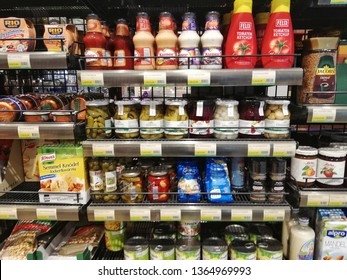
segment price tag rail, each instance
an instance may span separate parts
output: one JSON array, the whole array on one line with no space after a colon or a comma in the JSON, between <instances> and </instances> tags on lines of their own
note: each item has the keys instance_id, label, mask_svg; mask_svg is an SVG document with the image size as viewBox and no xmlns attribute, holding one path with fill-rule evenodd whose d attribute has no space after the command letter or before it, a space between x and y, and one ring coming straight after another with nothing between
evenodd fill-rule
<instances>
[{"instance_id":1,"label":"price tag rail","mask_svg":"<svg viewBox=\"0 0 347 280\"><path fill-rule=\"evenodd\" d=\"M321 123L325 124L326 123L332 123L339 124L339 123L343 124L347 123L347 107L342 105L327 104L323 104L321 105L306 105L307 110L308 112L307 119L307 123L317 123L317 124ZM346 94L347 94L347 92L340 92Z\"/></svg>"}]
</instances>

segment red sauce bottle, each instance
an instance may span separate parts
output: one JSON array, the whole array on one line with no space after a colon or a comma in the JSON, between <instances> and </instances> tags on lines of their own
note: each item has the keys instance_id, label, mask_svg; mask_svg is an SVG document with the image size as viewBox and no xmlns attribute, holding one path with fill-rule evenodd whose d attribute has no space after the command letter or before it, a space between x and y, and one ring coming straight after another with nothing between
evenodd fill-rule
<instances>
[{"instance_id":1,"label":"red sauce bottle","mask_svg":"<svg viewBox=\"0 0 347 280\"><path fill-rule=\"evenodd\" d=\"M86 65L86 69L91 70L103 69L107 69L107 60L105 59L106 53L106 43L107 45L106 39L102 33L102 29L100 21L97 15L91 14L87 16L87 32L83 40L85 47Z\"/></svg>"},{"instance_id":2,"label":"red sauce bottle","mask_svg":"<svg viewBox=\"0 0 347 280\"><path fill-rule=\"evenodd\" d=\"M118 19L116 26L116 33L115 37L113 41L114 53L115 59L114 57L113 68L117 70L130 70L134 69L134 59L130 58L123 58L126 56L133 56L134 52L134 46L129 34L129 28L125 20L126 19Z\"/></svg>"}]
</instances>

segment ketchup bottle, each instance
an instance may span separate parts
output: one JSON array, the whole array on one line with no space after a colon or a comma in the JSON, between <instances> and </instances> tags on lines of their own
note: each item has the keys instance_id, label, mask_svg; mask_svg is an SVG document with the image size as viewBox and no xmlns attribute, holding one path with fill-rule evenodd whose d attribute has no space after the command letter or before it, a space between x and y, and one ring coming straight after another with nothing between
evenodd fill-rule
<instances>
[{"instance_id":1,"label":"ketchup bottle","mask_svg":"<svg viewBox=\"0 0 347 280\"><path fill-rule=\"evenodd\" d=\"M130 70L134 69L134 60L131 58L123 58L126 56L133 56L134 50L134 46L132 41L129 35L129 28L127 24L125 19L119 19L116 24L116 33L115 37L113 41L114 51L114 56L115 56L113 65L114 69L119 70Z\"/></svg>"},{"instance_id":2,"label":"ketchup bottle","mask_svg":"<svg viewBox=\"0 0 347 280\"><path fill-rule=\"evenodd\" d=\"M87 16L87 32L83 40L85 47L86 65L86 69L93 70L102 69L106 69L108 68L106 56L106 46L107 42L106 39L102 33L102 29L100 21L96 14L91 14Z\"/></svg>"}]
</instances>

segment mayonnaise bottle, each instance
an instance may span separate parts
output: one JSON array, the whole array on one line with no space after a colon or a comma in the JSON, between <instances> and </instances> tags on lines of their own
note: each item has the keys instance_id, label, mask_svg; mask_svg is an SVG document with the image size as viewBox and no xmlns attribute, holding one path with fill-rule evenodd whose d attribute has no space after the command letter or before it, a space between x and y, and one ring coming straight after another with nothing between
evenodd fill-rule
<instances>
[{"instance_id":1,"label":"mayonnaise bottle","mask_svg":"<svg viewBox=\"0 0 347 280\"><path fill-rule=\"evenodd\" d=\"M202 56L203 56L201 64L202 69L222 69L222 50L223 36L219 29L219 18L220 14L215 11L211 11L206 15L206 19L205 32L201 37L202 49Z\"/></svg>"},{"instance_id":2,"label":"mayonnaise bottle","mask_svg":"<svg viewBox=\"0 0 347 280\"><path fill-rule=\"evenodd\" d=\"M179 46L180 50L179 53L180 59L179 57L179 69L200 69L200 58L195 56L200 56L199 44L200 46L200 37L196 30L196 19L195 14L191 12L186 12L183 17L182 28L182 32L178 38ZM190 59L186 58L180 58L182 57L190 57Z\"/></svg>"},{"instance_id":3,"label":"mayonnaise bottle","mask_svg":"<svg viewBox=\"0 0 347 280\"><path fill-rule=\"evenodd\" d=\"M286 259L287 259L289 255L289 239L291 228L299 223L299 219L298 214L299 214L299 210L300 209L296 208L292 210L292 218L288 221L284 221L282 224L282 236L283 254Z\"/></svg>"}]
</instances>

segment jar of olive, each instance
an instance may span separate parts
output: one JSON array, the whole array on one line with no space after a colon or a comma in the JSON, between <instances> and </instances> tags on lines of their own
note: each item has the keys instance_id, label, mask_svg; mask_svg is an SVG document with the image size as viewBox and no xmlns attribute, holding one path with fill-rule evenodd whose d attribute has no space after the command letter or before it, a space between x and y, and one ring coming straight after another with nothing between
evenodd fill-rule
<instances>
[{"instance_id":1,"label":"jar of olive","mask_svg":"<svg viewBox=\"0 0 347 280\"><path fill-rule=\"evenodd\" d=\"M144 139L161 139L164 135L164 115L163 102L160 100L143 100L141 103L140 126L140 137Z\"/></svg>"},{"instance_id":2,"label":"jar of olive","mask_svg":"<svg viewBox=\"0 0 347 280\"><path fill-rule=\"evenodd\" d=\"M93 157L95 158L89 158L88 162L89 178L91 193L92 200L96 202L101 202L103 199L103 195L99 193L105 192L104 174L101 166L101 162L99 158Z\"/></svg>"},{"instance_id":3,"label":"jar of olive","mask_svg":"<svg viewBox=\"0 0 347 280\"><path fill-rule=\"evenodd\" d=\"M114 123L116 136L119 138L126 139L138 138L139 134L139 102L134 100L124 100L120 101L115 101L116 109L114 116Z\"/></svg>"},{"instance_id":4,"label":"jar of olive","mask_svg":"<svg viewBox=\"0 0 347 280\"><path fill-rule=\"evenodd\" d=\"M137 168L131 167L133 168L128 168L124 169L121 175L120 181L119 184L119 189L122 194L121 193L121 198L123 202L128 203L138 203L142 202L143 196L143 188L142 181L140 173L140 170Z\"/></svg>"},{"instance_id":5,"label":"jar of olive","mask_svg":"<svg viewBox=\"0 0 347 280\"><path fill-rule=\"evenodd\" d=\"M87 120L86 129L87 139L106 139L111 138L112 134L112 128L111 115L109 111L109 100L95 100L91 101L86 101L86 116Z\"/></svg>"},{"instance_id":6,"label":"jar of olive","mask_svg":"<svg viewBox=\"0 0 347 280\"><path fill-rule=\"evenodd\" d=\"M166 138L171 139L181 139L186 137L188 133L188 116L186 108L187 102L186 100L177 100L174 99L166 101L166 107L164 119L164 125L165 129L164 132Z\"/></svg>"},{"instance_id":7,"label":"jar of olive","mask_svg":"<svg viewBox=\"0 0 347 280\"><path fill-rule=\"evenodd\" d=\"M103 201L106 202L115 202L119 197L117 191L117 170L116 172L117 166L117 161L113 158L105 158L101 160L101 165L104 177L105 185L105 193L103 196Z\"/></svg>"}]
</instances>

